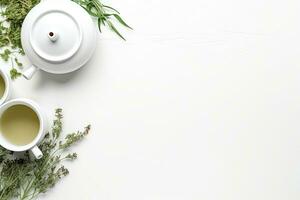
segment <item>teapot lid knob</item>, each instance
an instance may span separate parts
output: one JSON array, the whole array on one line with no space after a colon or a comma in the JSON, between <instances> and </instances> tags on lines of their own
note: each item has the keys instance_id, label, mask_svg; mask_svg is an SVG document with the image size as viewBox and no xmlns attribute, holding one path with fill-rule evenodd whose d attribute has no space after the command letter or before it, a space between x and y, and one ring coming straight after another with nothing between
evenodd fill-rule
<instances>
[{"instance_id":1,"label":"teapot lid knob","mask_svg":"<svg viewBox=\"0 0 300 200\"><path fill-rule=\"evenodd\" d=\"M53 42L55 42L58 38L59 35L55 32L51 31L48 33L48 38Z\"/></svg>"}]
</instances>

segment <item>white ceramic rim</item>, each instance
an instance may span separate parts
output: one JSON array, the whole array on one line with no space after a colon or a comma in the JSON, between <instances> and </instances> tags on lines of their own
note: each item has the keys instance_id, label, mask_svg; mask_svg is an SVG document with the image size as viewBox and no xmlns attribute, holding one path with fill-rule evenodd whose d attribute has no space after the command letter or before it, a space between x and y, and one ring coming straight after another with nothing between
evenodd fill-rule
<instances>
[{"instance_id":1,"label":"white ceramic rim","mask_svg":"<svg viewBox=\"0 0 300 200\"><path fill-rule=\"evenodd\" d=\"M5 85L5 90L3 95L0 99L0 105L1 105L9 98L11 89L11 85L10 78L7 74L8 73L4 72L1 68L0 70L0 74L2 77L4 81Z\"/></svg>"},{"instance_id":2,"label":"white ceramic rim","mask_svg":"<svg viewBox=\"0 0 300 200\"><path fill-rule=\"evenodd\" d=\"M26 151L32 148L37 145L42 138L44 134L44 124L45 124L41 110L39 106L33 101L28 99L22 98L17 98L19 99L14 99L3 104L0 109L0 119L2 115L4 111L5 111L9 108L15 105L24 105L30 108L35 112L39 119L40 126L38 134L34 140L30 143L26 145L20 146L14 145L12 144L3 137L1 133L0 135L0 145L5 148L11 151L18 152Z\"/></svg>"},{"instance_id":3,"label":"white ceramic rim","mask_svg":"<svg viewBox=\"0 0 300 200\"><path fill-rule=\"evenodd\" d=\"M81 47L83 35L82 32L82 30L75 18L73 16L61 9L52 9L50 10L46 11L48 12L41 13L37 16L31 27L29 38L31 47L39 57L47 61L48 62L52 62L56 63L63 62L69 59L75 54L76 54L80 47ZM40 18L52 12L57 12L62 13L66 15L71 18L76 25L79 32L79 39L76 43L74 47L65 55L59 56L60 57L54 56L50 56L46 55L37 48L34 44L34 40L32 36L33 30L34 27Z\"/></svg>"}]
</instances>

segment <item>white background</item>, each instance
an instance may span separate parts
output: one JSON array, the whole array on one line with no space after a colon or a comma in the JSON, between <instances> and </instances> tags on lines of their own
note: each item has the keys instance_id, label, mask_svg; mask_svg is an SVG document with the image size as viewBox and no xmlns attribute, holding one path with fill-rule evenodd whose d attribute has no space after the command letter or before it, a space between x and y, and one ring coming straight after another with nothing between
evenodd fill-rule
<instances>
[{"instance_id":1,"label":"white background","mask_svg":"<svg viewBox=\"0 0 300 200\"><path fill-rule=\"evenodd\" d=\"M97 52L90 63L77 73L59 77L40 72L30 81L21 79L14 82L14 97L26 97L37 101L47 112L51 121L55 107L62 107L64 111L65 133L82 128L89 123L93 124L91 134L81 143L72 149L79 153L79 159L72 164L68 164L71 174L40 199L47 200L195 200L300 200L300 125L300 5L299 0L152 0L145 1L136 0L106 0L108 4L119 9L128 23L134 27L134 32L121 29L128 42L123 42L109 32L99 35Z\"/></svg>"}]
</instances>

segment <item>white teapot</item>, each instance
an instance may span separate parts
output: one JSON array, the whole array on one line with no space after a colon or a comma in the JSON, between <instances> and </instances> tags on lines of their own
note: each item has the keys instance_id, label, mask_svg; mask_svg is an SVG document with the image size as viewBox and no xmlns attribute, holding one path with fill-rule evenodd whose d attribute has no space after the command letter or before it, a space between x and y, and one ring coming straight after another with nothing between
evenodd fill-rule
<instances>
[{"instance_id":1,"label":"white teapot","mask_svg":"<svg viewBox=\"0 0 300 200\"><path fill-rule=\"evenodd\" d=\"M97 34L95 26L89 14L79 5L69 0L45 0L34 7L28 14L23 23L21 33L21 42L25 53L33 65L27 69L22 75L27 79L31 79L35 72L39 69L50 73L59 74L69 73L78 69L84 65L91 57L94 52L96 45L96 38Z\"/></svg>"}]
</instances>

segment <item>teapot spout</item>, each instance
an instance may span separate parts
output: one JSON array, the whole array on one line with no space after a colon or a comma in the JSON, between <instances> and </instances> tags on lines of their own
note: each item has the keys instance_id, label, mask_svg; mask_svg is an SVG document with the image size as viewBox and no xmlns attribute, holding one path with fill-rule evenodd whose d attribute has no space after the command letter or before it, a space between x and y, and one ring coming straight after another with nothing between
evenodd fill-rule
<instances>
[{"instance_id":1,"label":"teapot spout","mask_svg":"<svg viewBox=\"0 0 300 200\"><path fill-rule=\"evenodd\" d=\"M32 65L32 66L25 70L26 71L22 73L24 74L22 74L24 78L27 78L25 79L30 80L33 76L38 70L38 68Z\"/></svg>"}]
</instances>

